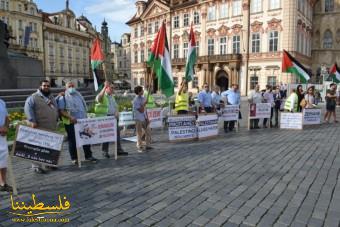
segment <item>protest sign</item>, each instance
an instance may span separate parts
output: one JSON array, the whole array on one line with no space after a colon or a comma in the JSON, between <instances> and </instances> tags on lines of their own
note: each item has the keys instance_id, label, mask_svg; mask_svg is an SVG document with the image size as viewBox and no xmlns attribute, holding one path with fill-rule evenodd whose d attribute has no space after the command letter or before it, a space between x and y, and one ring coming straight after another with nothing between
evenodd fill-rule
<instances>
[{"instance_id":1,"label":"protest sign","mask_svg":"<svg viewBox=\"0 0 340 227\"><path fill-rule=\"evenodd\" d=\"M162 128L163 124L162 123L162 109L160 108L155 108L153 109L149 109L147 110L148 118L150 122L150 128L154 129L157 128Z\"/></svg>"},{"instance_id":2,"label":"protest sign","mask_svg":"<svg viewBox=\"0 0 340 227\"><path fill-rule=\"evenodd\" d=\"M133 115L133 114L132 110L131 112L120 112L119 117L119 126L125 126L134 125L135 123Z\"/></svg>"},{"instance_id":3,"label":"protest sign","mask_svg":"<svg viewBox=\"0 0 340 227\"><path fill-rule=\"evenodd\" d=\"M280 128L283 129L303 129L303 114L301 113L281 113L280 124Z\"/></svg>"},{"instance_id":4,"label":"protest sign","mask_svg":"<svg viewBox=\"0 0 340 227\"><path fill-rule=\"evenodd\" d=\"M306 125L313 125L320 124L321 122L321 109L315 108L305 108L303 111L303 124Z\"/></svg>"},{"instance_id":5,"label":"protest sign","mask_svg":"<svg viewBox=\"0 0 340 227\"><path fill-rule=\"evenodd\" d=\"M238 121L239 117L239 105L226 105L222 110L222 115L220 117L221 120L226 121Z\"/></svg>"},{"instance_id":6,"label":"protest sign","mask_svg":"<svg viewBox=\"0 0 340 227\"><path fill-rule=\"evenodd\" d=\"M198 130L197 128L198 133L198 137L199 139L211 137L219 135L218 134L218 118L217 114L209 114L205 115L199 115L197 120L197 124Z\"/></svg>"},{"instance_id":7,"label":"protest sign","mask_svg":"<svg viewBox=\"0 0 340 227\"><path fill-rule=\"evenodd\" d=\"M191 140L197 138L197 133L196 120L195 116L187 115L189 116L169 116L168 120L169 140L172 141Z\"/></svg>"},{"instance_id":8,"label":"protest sign","mask_svg":"<svg viewBox=\"0 0 340 227\"><path fill-rule=\"evenodd\" d=\"M249 119L255 119L266 118L270 118L271 112L271 104L269 103L259 103L255 104L250 104L249 113Z\"/></svg>"},{"instance_id":9,"label":"protest sign","mask_svg":"<svg viewBox=\"0 0 340 227\"><path fill-rule=\"evenodd\" d=\"M57 166L60 154L62 147L64 136L60 134L48 131L33 128L22 125L19 125L17 131L15 142L13 148L13 156L48 165L53 166Z\"/></svg>"}]
</instances>

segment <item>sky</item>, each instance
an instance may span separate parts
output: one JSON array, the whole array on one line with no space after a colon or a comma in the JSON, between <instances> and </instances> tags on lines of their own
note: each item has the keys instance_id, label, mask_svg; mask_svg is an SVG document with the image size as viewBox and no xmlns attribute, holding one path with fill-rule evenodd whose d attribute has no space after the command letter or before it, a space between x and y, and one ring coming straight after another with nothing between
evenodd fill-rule
<instances>
[{"instance_id":1,"label":"sky","mask_svg":"<svg viewBox=\"0 0 340 227\"><path fill-rule=\"evenodd\" d=\"M136 10L134 5L135 1L133 0L69 0L70 8L76 15L76 17L83 15L87 17L90 21L97 29L97 31L100 31L101 25L105 17L105 19L108 24L110 37L112 41L119 41L122 34L126 32L131 32L129 27L125 23L135 14ZM38 8L48 13L60 11L65 9L65 0L33 0L38 6Z\"/></svg>"}]
</instances>

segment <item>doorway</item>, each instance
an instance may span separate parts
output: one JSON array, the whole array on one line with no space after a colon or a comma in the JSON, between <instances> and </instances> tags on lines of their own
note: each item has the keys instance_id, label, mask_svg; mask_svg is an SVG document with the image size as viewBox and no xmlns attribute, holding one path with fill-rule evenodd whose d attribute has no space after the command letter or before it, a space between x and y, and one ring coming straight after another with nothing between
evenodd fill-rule
<instances>
[{"instance_id":1,"label":"doorway","mask_svg":"<svg viewBox=\"0 0 340 227\"><path fill-rule=\"evenodd\" d=\"M217 72L216 77L216 85L220 87L221 92L228 90L229 84L228 76L226 72L223 70L221 70Z\"/></svg>"}]
</instances>

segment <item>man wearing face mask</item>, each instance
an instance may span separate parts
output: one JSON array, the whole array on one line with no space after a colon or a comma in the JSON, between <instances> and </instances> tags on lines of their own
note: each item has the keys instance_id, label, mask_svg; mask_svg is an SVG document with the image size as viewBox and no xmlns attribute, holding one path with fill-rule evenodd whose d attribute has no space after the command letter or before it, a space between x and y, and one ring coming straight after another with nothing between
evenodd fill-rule
<instances>
[{"instance_id":1,"label":"man wearing face mask","mask_svg":"<svg viewBox=\"0 0 340 227\"><path fill-rule=\"evenodd\" d=\"M81 94L75 89L73 82L67 82L66 87L65 94L58 97L58 108L67 133L68 139L68 145L70 156L71 156L72 164L77 165L78 163L77 151L75 133L74 128L74 124L76 124L78 119L82 119L87 118L87 106L85 101ZM85 160L95 163L98 161L92 156L91 145L84 145L83 148L85 155Z\"/></svg>"},{"instance_id":2,"label":"man wearing face mask","mask_svg":"<svg viewBox=\"0 0 340 227\"><path fill-rule=\"evenodd\" d=\"M106 81L102 90L97 96L96 98L95 111L97 117L108 116L115 116L117 120L118 123L119 121L119 111L118 106L113 95L113 85ZM118 126L117 131L117 150L118 148L117 154L121 156L124 155L128 155L128 153L123 150L121 146L120 139L120 130ZM103 143L102 145L102 149L103 155L105 158L110 158L109 153L109 143Z\"/></svg>"},{"instance_id":3,"label":"man wearing face mask","mask_svg":"<svg viewBox=\"0 0 340 227\"><path fill-rule=\"evenodd\" d=\"M57 127L58 117L59 116L58 111L57 105L54 98L51 94L50 89L50 83L47 79L40 82L40 87L37 92L33 93L32 95L28 97L25 103L24 109L27 119L31 124L33 128L45 129L53 131L56 131ZM37 164L33 163L32 166L33 170L37 173L46 173L45 169L42 164Z\"/></svg>"}]
</instances>

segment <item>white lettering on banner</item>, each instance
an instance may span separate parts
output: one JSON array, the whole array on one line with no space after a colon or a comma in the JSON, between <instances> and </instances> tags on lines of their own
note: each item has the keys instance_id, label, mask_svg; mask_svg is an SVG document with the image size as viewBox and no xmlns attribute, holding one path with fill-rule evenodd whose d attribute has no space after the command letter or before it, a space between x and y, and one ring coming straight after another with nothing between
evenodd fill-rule
<instances>
[{"instance_id":1,"label":"white lettering on banner","mask_svg":"<svg viewBox=\"0 0 340 227\"><path fill-rule=\"evenodd\" d=\"M218 135L218 116L215 114L210 114L208 115L199 115L197 120L198 130L198 138L204 138Z\"/></svg>"},{"instance_id":2,"label":"white lettering on banner","mask_svg":"<svg viewBox=\"0 0 340 227\"><path fill-rule=\"evenodd\" d=\"M148 118L150 122L150 128L161 128L163 124L162 123L162 109L160 108L155 108L153 109L149 109L147 110Z\"/></svg>"},{"instance_id":3,"label":"white lettering on banner","mask_svg":"<svg viewBox=\"0 0 340 227\"><path fill-rule=\"evenodd\" d=\"M271 107L272 107L270 103L258 103L256 104L250 104L249 113L249 119L255 119L266 118L270 118L271 112Z\"/></svg>"},{"instance_id":4,"label":"white lettering on banner","mask_svg":"<svg viewBox=\"0 0 340 227\"><path fill-rule=\"evenodd\" d=\"M281 113L280 124L280 128L283 129L303 129L303 114L301 113Z\"/></svg>"},{"instance_id":5,"label":"white lettering on banner","mask_svg":"<svg viewBox=\"0 0 340 227\"><path fill-rule=\"evenodd\" d=\"M221 120L226 121L237 121L239 117L239 106L237 105L227 105L222 111L222 116L220 118Z\"/></svg>"},{"instance_id":6,"label":"white lettering on banner","mask_svg":"<svg viewBox=\"0 0 340 227\"><path fill-rule=\"evenodd\" d=\"M303 120L303 124L306 125L311 125L320 124L321 122L321 109L314 108L316 109L310 108L305 108L303 112L304 119Z\"/></svg>"},{"instance_id":7,"label":"white lettering on banner","mask_svg":"<svg viewBox=\"0 0 340 227\"><path fill-rule=\"evenodd\" d=\"M125 126L134 125L135 123L133 115L133 112L120 112L119 117L119 126Z\"/></svg>"},{"instance_id":8,"label":"white lettering on banner","mask_svg":"<svg viewBox=\"0 0 340 227\"><path fill-rule=\"evenodd\" d=\"M117 141L117 123L116 118L112 116L106 117L100 117L96 118L86 119L77 120L77 124L75 124L75 132L77 147L80 147L84 145L94 144L98 144L108 142L113 142Z\"/></svg>"},{"instance_id":9,"label":"white lettering on banner","mask_svg":"<svg viewBox=\"0 0 340 227\"><path fill-rule=\"evenodd\" d=\"M170 116L168 119L168 124L169 124L168 128L169 132L169 140L171 141L182 140L193 139L197 138L197 133L196 120L195 116L183 116L179 117L175 116Z\"/></svg>"},{"instance_id":10,"label":"white lettering on banner","mask_svg":"<svg viewBox=\"0 0 340 227\"><path fill-rule=\"evenodd\" d=\"M21 125L20 126L17 134L16 141L18 141L27 144L34 145L36 146L49 148L55 150L61 150L62 148L63 139L63 135L62 135L52 132L42 130Z\"/></svg>"}]
</instances>

